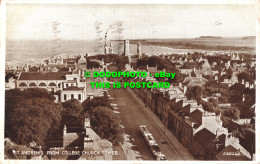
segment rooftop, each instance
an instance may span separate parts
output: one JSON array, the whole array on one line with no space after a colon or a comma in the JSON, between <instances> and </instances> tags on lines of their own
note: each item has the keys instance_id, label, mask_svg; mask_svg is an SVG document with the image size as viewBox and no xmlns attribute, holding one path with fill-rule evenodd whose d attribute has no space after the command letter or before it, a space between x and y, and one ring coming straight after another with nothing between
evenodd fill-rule
<instances>
[{"instance_id":1,"label":"rooftop","mask_svg":"<svg viewBox=\"0 0 260 164\"><path fill-rule=\"evenodd\" d=\"M205 128L204 128L201 130L197 133L196 132L195 138L199 143L205 147L207 147L216 137L217 136Z\"/></svg>"},{"instance_id":2,"label":"rooftop","mask_svg":"<svg viewBox=\"0 0 260 164\"><path fill-rule=\"evenodd\" d=\"M216 157L218 160L229 161L240 161L251 160L247 157L237 149L232 146L233 145L230 145L226 147L216 155Z\"/></svg>"},{"instance_id":3,"label":"rooftop","mask_svg":"<svg viewBox=\"0 0 260 164\"><path fill-rule=\"evenodd\" d=\"M70 74L72 73L68 72L48 72L44 73L38 72L22 72L18 80L66 80L66 79L65 75Z\"/></svg>"}]
</instances>

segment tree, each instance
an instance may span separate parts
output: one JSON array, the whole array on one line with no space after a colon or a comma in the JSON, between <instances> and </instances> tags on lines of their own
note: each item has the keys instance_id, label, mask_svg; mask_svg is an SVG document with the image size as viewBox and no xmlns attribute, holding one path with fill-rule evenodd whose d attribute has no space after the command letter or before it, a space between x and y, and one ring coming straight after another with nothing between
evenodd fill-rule
<instances>
[{"instance_id":1,"label":"tree","mask_svg":"<svg viewBox=\"0 0 260 164\"><path fill-rule=\"evenodd\" d=\"M97 62L88 60L87 63L87 68L90 69L95 68L99 68L100 66L101 65Z\"/></svg>"},{"instance_id":2,"label":"tree","mask_svg":"<svg viewBox=\"0 0 260 164\"><path fill-rule=\"evenodd\" d=\"M219 102L224 103L228 103L228 97L223 95L222 95L218 98Z\"/></svg>"},{"instance_id":3,"label":"tree","mask_svg":"<svg viewBox=\"0 0 260 164\"><path fill-rule=\"evenodd\" d=\"M250 82L251 84L254 80L254 78L247 72L242 72L237 75L239 81L242 81L244 78L245 82Z\"/></svg>"},{"instance_id":4,"label":"tree","mask_svg":"<svg viewBox=\"0 0 260 164\"><path fill-rule=\"evenodd\" d=\"M195 86L193 87L188 87L188 88L185 95L188 99L194 99L198 101L200 101L202 96L203 90L204 92L204 87L199 86Z\"/></svg>"},{"instance_id":5,"label":"tree","mask_svg":"<svg viewBox=\"0 0 260 164\"><path fill-rule=\"evenodd\" d=\"M15 142L19 144L27 144L33 141L39 145L43 145L47 135L48 131L52 129L58 129L60 122L61 118L60 114L62 107L58 104L56 104L52 101L48 99L44 98L35 98L31 99L26 99L23 102L19 102L13 110L8 114L6 122L6 130L9 137Z\"/></svg>"},{"instance_id":6,"label":"tree","mask_svg":"<svg viewBox=\"0 0 260 164\"><path fill-rule=\"evenodd\" d=\"M31 88L27 89L23 90L23 91L22 95L26 98L28 99L33 98L46 98L52 101L56 100L54 99L56 98L45 89L43 88Z\"/></svg>"},{"instance_id":7,"label":"tree","mask_svg":"<svg viewBox=\"0 0 260 164\"><path fill-rule=\"evenodd\" d=\"M52 109L52 106L54 106L54 102L52 101L56 98L51 94L46 91L48 90L37 88L34 88L30 89L26 89L22 91L18 89L14 89L8 90L5 93L5 137L9 137L9 136L17 133L14 131L18 129L9 129L11 126L16 125L11 122L14 118L10 117L11 114L15 114L16 113L18 108L26 109L31 106L34 106L38 104L35 100L37 98L42 99L39 101L43 102L42 101L48 102L45 104L40 104L39 108L40 107L44 107L43 108L50 106L48 110ZM52 111L55 111L56 106L58 109L58 104L56 105ZM59 113L56 114L58 118L60 115ZM50 116L55 117L57 117L55 116L50 115ZM17 109L16 110L16 111L13 110Z\"/></svg>"},{"instance_id":8,"label":"tree","mask_svg":"<svg viewBox=\"0 0 260 164\"><path fill-rule=\"evenodd\" d=\"M229 118L229 119L238 120L240 117L240 111L235 107L231 107L233 106L229 107L226 107L223 112L223 115Z\"/></svg>"},{"instance_id":9,"label":"tree","mask_svg":"<svg viewBox=\"0 0 260 164\"><path fill-rule=\"evenodd\" d=\"M11 73L6 74L5 78L5 82L9 82L8 81L12 76L15 80L17 78L14 73L10 72Z\"/></svg>"},{"instance_id":10,"label":"tree","mask_svg":"<svg viewBox=\"0 0 260 164\"><path fill-rule=\"evenodd\" d=\"M91 126L92 126L94 131L102 138L108 139L108 140L114 144L116 144L119 142L123 142L123 130L121 126L120 125L120 120L114 112L110 109L106 107L97 107L92 110L82 115L81 118L82 119L86 117L90 117L91 122Z\"/></svg>"},{"instance_id":11,"label":"tree","mask_svg":"<svg viewBox=\"0 0 260 164\"><path fill-rule=\"evenodd\" d=\"M117 56L120 58L118 58L114 61L115 65L117 65L119 70L124 70L125 66L125 64L128 64L129 62L129 60L127 56Z\"/></svg>"},{"instance_id":12,"label":"tree","mask_svg":"<svg viewBox=\"0 0 260 164\"><path fill-rule=\"evenodd\" d=\"M245 102L241 102L234 104L236 108L240 111L240 117L243 118L250 118L255 117L255 111L254 109L250 109L252 105L252 104L246 101Z\"/></svg>"},{"instance_id":13,"label":"tree","mask_svg":"<svg viewBox=\"0 0 260 164\"><path fill-rule=\"evenodd\" d=\"M230 67L226 72L227 75L232 75L233 73L232 69Z\"/></svg>"},{"instance_id":14,"label":"tree","mask_svg":"<svg viewBox=\"0 0 260 164\"><path fill-rule=\"evenodd\" d=\"M210 102L206 102L202 104L204 110L207 111L213 111L214 107L214 105Z\"/></svg>"},{"instance_id":15,"label":"tree","mask_svg":"<svg viewBox=\"0 0 260 164\"><path fill-rule=\"evenodd\" d=\"M112 109L112 107L110 103L109 98L106 96L102 96L104 97L95 97L91 100L89 99L85 100L82 104L82 107L84 111L85 112L95 108L96 107L106 107Z\"/></svg>"},{"instance_id":16,"label":"tree","mask_svg":"<svg viewBox=\"0 0 260 164\"><path fill-rule=\"evenodd\" d=\"M218 101L214 98L210 98L209 101L210 102L213 104L214 108L218 108Z\"/></svg>"},{"instance_id":17,"label":"tree","mask_svg":"<svg viewBox=\"0 0 260 164\"><path fill-rule=\"evenodd\" d=\"M253 117L250 121L250 124L255 124L255 119Z\"/></svg>"},{"instance_id":18,"label":"tree","mask_svg":"<svg viewBox=\"0 0 260 164\"><path fill-rule=\"evenodd\" d=\"M228 127L229 125L229 120L226 116L222 116L221 119L223 122L223 127Z\"/></svg>"},{"instance_id":19,"label":"tree","mask_svg":"<svg viewBox=\"0 0 260 164\"><path fill-rule=\"evenodd\" d=\"M78 121L77 120L83 110L83 109L80 102L76 99L72 99L68 100L63 103L62 104L63 108L64 108L61 114L62 116L62 125L61 123L62 127L64 125L73 125L78 123Z\"/></svg>"}]
</instances>

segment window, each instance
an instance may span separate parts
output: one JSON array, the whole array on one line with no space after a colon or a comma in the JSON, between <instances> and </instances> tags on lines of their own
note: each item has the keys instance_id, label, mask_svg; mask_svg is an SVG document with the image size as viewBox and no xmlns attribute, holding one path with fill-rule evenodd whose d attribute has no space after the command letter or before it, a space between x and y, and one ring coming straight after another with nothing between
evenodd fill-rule
<instances>
[{"instance_id":1,"label":"window","mask_svg":"<svg viewBox=\"0 0 260 164\"><path fill-rule=\"evenodd\" d=\"M75 98L74 97L74 94L71 94L71 99Z\"/></svg>"},{"instance_id":2,"label":"window","mask_svg":"<svg viewBox=\"0 0 260 164\"><path fill-rule=\"evenodd\" d=\"M81 94L78 94L78 100L81 100Z\"/></svg>"},{"instance_id":3,"label":"window","mask_svg":"<svg viewBox=\"0 0 260 164\"><path fill-rule=\"evenodd\" d=\"M67 100L66 94L64 94L64 100Z\"/></svg>"},{"instance_id":4,"label":"window","mask_svg":"<svg viewBox=\"0 0 260 164\"><path fill-rule=\"evenodd\" d=\"M66 87L68 87L68 84L66 84Z\"/></svg>"}]
</instances>

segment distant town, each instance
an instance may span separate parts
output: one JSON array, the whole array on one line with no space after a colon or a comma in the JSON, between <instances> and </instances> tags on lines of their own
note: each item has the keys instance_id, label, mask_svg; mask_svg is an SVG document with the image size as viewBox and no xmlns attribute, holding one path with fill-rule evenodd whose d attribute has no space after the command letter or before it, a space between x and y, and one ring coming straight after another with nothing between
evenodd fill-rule
<instances>
[{"instance_id":1,"label":"distant town","mask_svg":"<svg viewBox=\"0 0 260 164\"><path fill-rule=\"evenodd\" d=\"M255 55L230 50L225 52L204 51L204 52L191 51L185 54L149 54L142 53L142 42L131 42L137 46L136 52L129 52L129 40L123 40L124 51L121 55L114 52L112 42L109 46L105 44L103 54L90 55L86 54L78 55L57 55L48 59L37 65L27 64L13 68L6 65L5 74L5 159L38 159L49 160L66 159L111 160L209 160L232 161L255 160L255 114L256 62ZM175 73L175 78L164 78L152 76L131 78L126 77L116 78L84 77L85 71L143 71L153 75L162 71L169 73ZM170 82L170 88L92 88L90 82Z\"/></svg>"}]
</instances>

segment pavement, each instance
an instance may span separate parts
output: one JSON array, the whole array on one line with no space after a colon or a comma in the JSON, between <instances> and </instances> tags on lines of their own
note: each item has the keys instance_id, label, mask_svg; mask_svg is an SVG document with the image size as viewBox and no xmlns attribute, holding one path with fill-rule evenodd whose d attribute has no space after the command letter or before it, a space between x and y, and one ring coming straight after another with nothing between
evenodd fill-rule
<instances>
[{"instance_id":1,"label":"pavement","mask_svg":"<svg viewBox=\"0 0 260 164\"><path fill-rule=\"evenodd\" d=\"M119 115L123 127L125 132L124 136L125 142L121 145L124 152L127 160L155 160L155 158L151 152L143 137L139 131L139 125L146 125L148 129L152 134L160 148L163 154L165 154L168 160L195 160L192 156L188 151L169 130L165 127L161 121L150 109L146 108L144 103L142 101L131 89L119 88L114 89L112 87L109 92L111 99L111 103L116 104L114 109L115 113Z\"/></svg>"}]
</instances>

